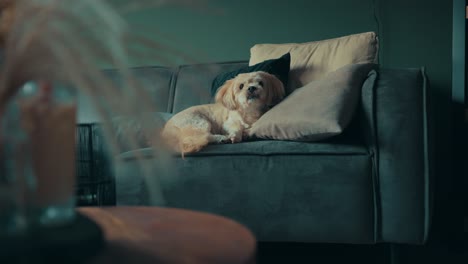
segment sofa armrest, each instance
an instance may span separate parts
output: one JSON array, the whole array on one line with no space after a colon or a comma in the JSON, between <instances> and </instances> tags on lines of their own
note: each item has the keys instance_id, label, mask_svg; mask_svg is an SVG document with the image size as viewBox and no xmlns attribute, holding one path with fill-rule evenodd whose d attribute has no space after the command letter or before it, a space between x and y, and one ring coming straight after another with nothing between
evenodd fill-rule
<instances>
[{"instance_id":1,"label":"sofa armrest","mask_svg":"<svg viewBox=\"0 0 468 264\"><path fill-rule=\"evenodd\" d=\"M112 118L110 125L111 133L115 136L113 144L114 142L117 148L118 154L142 148L146 148L150 147L151 143L154 138L156 133L162 129L165 123L172 115L171 113L159 112L152 112L150 113L143 113L137 116L123 115Z\"/></svg>"},{"instance_id":2,"label":"sofa armrest","mask_svg":"<svg viewBox=\"0 0 468 264\"><path fill-rule=\"evenodd\" d=\"M116 200L115 171L117 166L115 156L126 152L130 152L137 149L148 148L150 145L148 141L152 136L152 134L157 132L172 115L171 113L157 112L143 113L137 116L118 116L113 118L108 122L81 124L77 125L76 156L77 164L76 168L77 180L76 196L78 205L116 205ZM105 138L105 135L113 138Z\"/></svg>"},{"instance_id":3,"label":"sofa armrest","mask_svg":"<svg viewBox=\"0 0 468 264\"><path fill-rule=\"evenodd\" d=\"M371 73L370 79L374 77L375 85L364 85L362 93L363 108L365 116L366 136L370 151L374 160L374 167L375 205L376 213L375 217L376 241L400 243L422 244L427 240L430 223L432 207L431 175L432 157L429 123L427 88L428 82L423 69L379 69L378 73Z\"/></svg>"}]
</instances>

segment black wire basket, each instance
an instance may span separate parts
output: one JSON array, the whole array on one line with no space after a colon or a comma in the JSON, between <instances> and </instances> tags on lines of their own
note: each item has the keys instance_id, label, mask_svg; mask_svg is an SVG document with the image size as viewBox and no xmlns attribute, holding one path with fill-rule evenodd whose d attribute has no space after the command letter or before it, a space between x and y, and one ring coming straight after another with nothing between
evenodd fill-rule
<instances>
[{"instance_id":1,"label":"black wire basket","mask_svg":"<svg viewBox=\"0 0 468 264\"><path fill-rule=\"evenodd\" d=\"M110 156L106 150L104 142L102 140L102 134L99 125L94 123L88 124L78 124L76 129L76 204L79 206L92 206L115 205L115 182L112 169Z\"/></svg>"}]
</instances>

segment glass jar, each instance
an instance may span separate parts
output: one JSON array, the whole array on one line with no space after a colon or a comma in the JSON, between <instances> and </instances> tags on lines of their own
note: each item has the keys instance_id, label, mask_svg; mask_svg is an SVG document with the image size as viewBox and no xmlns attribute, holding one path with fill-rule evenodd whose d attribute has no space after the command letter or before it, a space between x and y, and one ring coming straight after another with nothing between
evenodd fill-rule
<instances>
[{"instance_id":1,"label":"glass jar","mask_svg":"<svg viewBox=\"0 0 468 264\"><path fill-rule=\"evenodd\" d=\"M0 236L11 236L24 234L28 226L27 207L27 202L34 187L34 180L32 172L30 157L30 153L28 138L25 132L17 121L19 118L19 112L17 107L14 103L10 103L0 118Z\"/></svg>"},{"instance_id":2,"label":"glass jar","mask_svg":"<svg viewBox=\"0 0 468 264\"><path fill-rule=\"evenodd\" d=\"M22 138L12 148L21 148L13 158L18 165L9 169L16 179L25 179L27 193L26 191L24 204L27 209L27 216L29 224L42 226L63 225L72 222L75 216L75 200L74 196L75 176L75 136L76 114L76 100L72 89L47 82L28 82L21 87L18 93L11 101L6 117L9 123L13 123L14 130L6 128L9 133L14 133L9 137L14 137L17 131L21 131Z\"/></svg>"}]
</instances>

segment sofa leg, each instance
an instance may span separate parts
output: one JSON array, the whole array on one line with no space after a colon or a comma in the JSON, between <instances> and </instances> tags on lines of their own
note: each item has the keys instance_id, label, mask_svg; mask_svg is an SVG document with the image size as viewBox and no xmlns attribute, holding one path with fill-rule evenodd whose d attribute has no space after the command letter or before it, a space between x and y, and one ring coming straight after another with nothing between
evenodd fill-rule
<instances>
[{"instance_id":1,"label":"sofa leg","mask_svg":"<svg viewBox=\"0 0 468 264\"><path fill-rule=\"evenodd\" d=\"M399 245L394 244L390 244L390 264L403 264L401 261L401 249L399 246Z\"/></svg>"}]
</instances>

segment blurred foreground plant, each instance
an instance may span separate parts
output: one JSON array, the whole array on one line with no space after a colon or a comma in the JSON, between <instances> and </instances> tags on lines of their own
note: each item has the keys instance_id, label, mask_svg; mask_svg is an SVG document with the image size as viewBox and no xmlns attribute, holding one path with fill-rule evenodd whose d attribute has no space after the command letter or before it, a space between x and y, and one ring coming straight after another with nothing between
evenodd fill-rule
<instances>
[{"instance_id":1,"label":"blurred foreground plant","mask_svg":"<svg viewBox=\"0 0 468 264\"><path fill-rule=\"evenodd\" d=\"M129 58L147 58L170 63L170 57L181 57L193 60L190 56L148 36L144 29L132 29L123 17L130 12L135 12L142 9L155 8L168 4L187 6L206 7L202 1L178 0L143 0L137 1L113 0L0 0L0 44L1 48L0 83L0 119L3 110L9 101L26 82L33 81L44 81L63 84L76 90L90 99L102 120L111 120L115 113L125 113L131 115L154 111L157 107L152 104L142 84L133 76L129 66ZM159 196L154 166L141 162L140 170L146 178L149 189L150 199ZM103 131L112 155L120 153L119 145L115 143L112 128L109 122L103 122ZM159 162L158 173L166 173L170 169L169 154L162 148L154 148ZM118 71L121 78L117 82L108 78L99 65L109 65ZM137 147L137 141L130 138L126 141ZM158 138L155 134L154 143L158 146Z\"/></svg>"}]
</instances>

